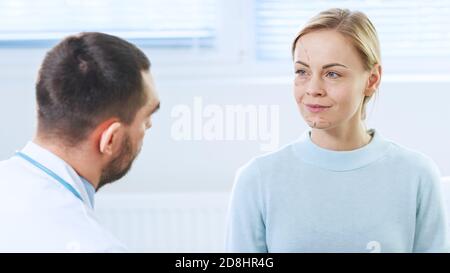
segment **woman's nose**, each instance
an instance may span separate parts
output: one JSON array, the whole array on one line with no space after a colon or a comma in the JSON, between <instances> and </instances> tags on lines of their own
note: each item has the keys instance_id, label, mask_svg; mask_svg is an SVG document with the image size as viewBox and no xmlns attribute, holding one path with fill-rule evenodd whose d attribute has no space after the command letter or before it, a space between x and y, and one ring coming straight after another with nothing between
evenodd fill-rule
<instances>
[{"instance_id":1,"label":"woman's nose","mask_svg":"<svg viewBox=\"0 0 450 273\"><path fill-rule=\"evenodd\" d=\"M320 79L316 79L312 78L308 86L307 85L307 89L306 93L311 96L315 97L320 96L324 96L326 93L324 88L322 84Z\"/></svg>"},{"instance_id":2,"label":"woman's nose","mask_svg":"<svg viewBox=\"0 0 450 273\"><path fill-rule=\"evenodd\" d=\"M325 95L325 91L322 89L309 89L307 92L308 95L315 97L321 97Z\"/></svg>"}]
</instances>

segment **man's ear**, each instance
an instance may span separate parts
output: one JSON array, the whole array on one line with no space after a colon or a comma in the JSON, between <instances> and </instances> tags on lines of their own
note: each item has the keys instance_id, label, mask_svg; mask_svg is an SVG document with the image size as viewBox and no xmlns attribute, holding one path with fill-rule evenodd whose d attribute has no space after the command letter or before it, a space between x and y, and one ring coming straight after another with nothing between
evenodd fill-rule
<instances>
[{"instance_id":1,"label":"man's ear","mask_svg":"<svg viewBox=\"0 0 450 273\"><path fill-rule=\"evenodd\" d=\"M100 135L99 144L99 148L98 146L100 153L101 153L105 155L112 155L118 147L121 142L120 140L121 140L122 135L121 128L123 127L122 123L118 122L119 121L114 121L108 125L104 128Z\"/></svg>"},{"instance_id":2,"label":"man's ear","mask_svg":"<svg viewBox=\"0 0 450 273\"><path fill-rule=\"evenodd\" d=\"M365 91L365 96L372 96L373 94L378 88L380 84L381 80L382 73L382 69L381 65L377 64L375 64L375 66L371 69L370 74L368 79L367 84Z\"/></svg>"}]
</instances>

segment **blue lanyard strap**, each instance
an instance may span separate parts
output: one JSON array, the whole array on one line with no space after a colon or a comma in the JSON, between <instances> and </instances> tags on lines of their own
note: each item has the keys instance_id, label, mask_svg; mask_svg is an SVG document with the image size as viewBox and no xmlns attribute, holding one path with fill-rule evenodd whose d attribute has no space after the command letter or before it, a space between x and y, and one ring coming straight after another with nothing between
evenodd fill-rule
<instances>
[{"instance_id":1,"label":"blue lanyard strap","mask_svg":"<svg viewBox=\"0 0 450 273\"><path fill-rule=\"evenodd\" d=\"M68 183L63 179L55 173L49 169L22 152L16 152L16 155L24 159L43 171L56 180L61 184L67 189L73 193L76 197L82 201L83 201L82 197L81 196L73 187L73 186Z\"/></svg>"}]
</instances>

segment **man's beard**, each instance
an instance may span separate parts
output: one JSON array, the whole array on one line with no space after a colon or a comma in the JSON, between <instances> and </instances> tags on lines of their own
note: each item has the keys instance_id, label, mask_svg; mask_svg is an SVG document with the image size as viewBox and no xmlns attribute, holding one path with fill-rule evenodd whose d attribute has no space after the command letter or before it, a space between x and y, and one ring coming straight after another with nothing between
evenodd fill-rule
<instances>
[{"instance_id":1,"label":"man's beard","mask_svg":"<svg viewBox=\"0 0 450 273\"><path fill-rule=\"evenodd\" d=\"M133 162L139 153L139 151L134 154L130 137L127 135L123 142L121 150L117 157L116 157L103 169L97 189L98 190L103 186L118 180L125 176L131 168Z\"/></svg>"}]
</instances>

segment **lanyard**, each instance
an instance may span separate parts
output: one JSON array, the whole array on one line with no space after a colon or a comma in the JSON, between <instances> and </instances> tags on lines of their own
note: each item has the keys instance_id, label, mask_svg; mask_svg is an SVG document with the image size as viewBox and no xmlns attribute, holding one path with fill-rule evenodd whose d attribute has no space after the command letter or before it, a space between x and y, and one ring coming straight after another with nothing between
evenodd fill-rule
<instances>
[{"instance_id":1,"label":"lanyard","mask_svg":"<svg viewBox=\"0 0 450 273\"><path fill-rule=\"evenodd\" d=\"M24 159L30 163L43 171L56 180L67 189L76 197L82 201L84 201L83 200L80 194L67 182L55 173L49 169L22 152L17 152L16 155Z\"/></svg>"}]
</instances>

